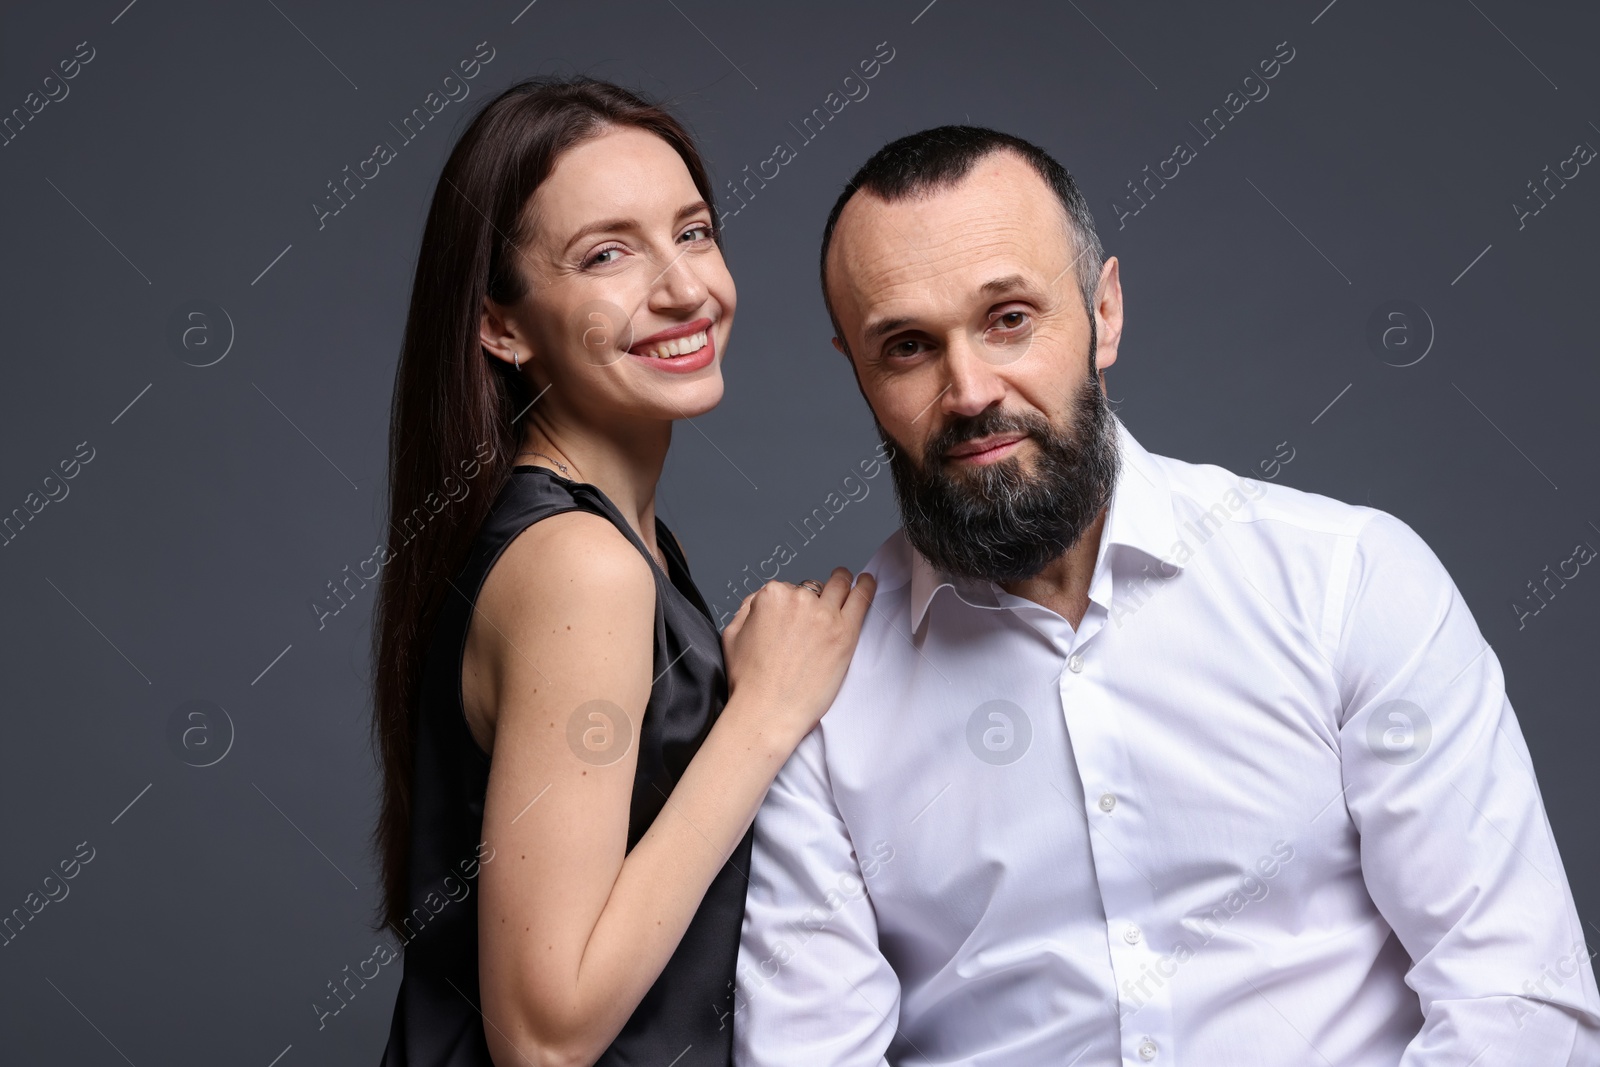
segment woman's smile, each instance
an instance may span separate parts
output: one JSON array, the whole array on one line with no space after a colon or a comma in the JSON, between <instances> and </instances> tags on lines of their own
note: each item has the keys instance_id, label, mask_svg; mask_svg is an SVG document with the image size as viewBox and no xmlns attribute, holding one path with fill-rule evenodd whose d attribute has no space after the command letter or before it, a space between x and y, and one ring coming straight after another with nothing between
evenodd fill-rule
<instances>
[{"instance_id":1,"label":"woman's smile","mask_svg":"<svg viewBox=\"0 0 1600 1067\"><path fill-rule=\"evenodd\" d=\"M716 351L711 318L701 318L686 324L658 332L634 344L628 351L630 355L647 363L655 369L675 373L684 373L698 370L711 364L715 360Z\"/></svg>"}]
</instances>

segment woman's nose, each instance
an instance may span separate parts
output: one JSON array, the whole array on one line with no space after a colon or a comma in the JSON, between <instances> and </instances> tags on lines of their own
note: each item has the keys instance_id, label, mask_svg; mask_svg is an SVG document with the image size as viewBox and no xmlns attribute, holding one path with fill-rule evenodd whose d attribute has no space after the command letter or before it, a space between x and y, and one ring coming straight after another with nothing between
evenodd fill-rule
<instances>
[{"instance_id":1,"label":"woman's nose","mask_svg":"<svg viewBox=\"0 0 1600 1067\"><path fill-rule=\"evenodd\" d=\"M696 270L696 266L687 249L676 252L660 271L651 284L650 301L652 307L658 309L695 309L705 301L708 289Z\"/></svg>"}]
</instances>

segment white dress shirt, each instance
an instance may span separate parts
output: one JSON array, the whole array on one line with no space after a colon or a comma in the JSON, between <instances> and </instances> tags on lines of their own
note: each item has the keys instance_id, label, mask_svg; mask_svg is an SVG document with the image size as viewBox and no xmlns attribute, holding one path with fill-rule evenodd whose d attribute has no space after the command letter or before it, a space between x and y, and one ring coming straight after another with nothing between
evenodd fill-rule
<instances>
[{"instance_id":1,"label":"white dress shirt","mask_svg":"<svg viewBox=\"0 0 1600 1067\"><path fill-rule=\"evenodd\" d=\"M897 531L867 564L880 587L838 699L780 773L759 813L738 968L734 1058L739 1067L972 1064L1000 1067L1594 1067L1600 1063L1600 1001L1589 953L1499 663L1442 564L1410 526L1385 512L1145 452L1118 420L1122 462L1080 625L995 585L938 574Z\"/></svg>"}]
</instances>

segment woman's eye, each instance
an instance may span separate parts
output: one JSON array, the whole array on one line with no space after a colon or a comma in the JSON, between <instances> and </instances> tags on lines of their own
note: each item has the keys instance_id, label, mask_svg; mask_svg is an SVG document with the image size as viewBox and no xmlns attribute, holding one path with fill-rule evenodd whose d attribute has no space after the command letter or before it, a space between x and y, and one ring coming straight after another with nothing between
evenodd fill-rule
<instances>
[{"instance_id":1,"label":"woman's eye","mask_svg":"<svg viewBox=\"0 0 1600 1067\"><path fill-rule=\"evenodd\" d=\"M709 225L698 225L684 232L683 239L693 241L711 238L711 230Z\"/></svg>"},{"instance_id":2,"label":"woman's eye","mask_svg":"<svg viewBox=\"0 0 1600 1067\"><path fill-rule=\"evenodd\" d=\"M622 250L616 247L600 249L589 257L584 266L588 267L607 264L616 260L613 258L605 258L619 256Z\"/></svg>"}]
</instances>

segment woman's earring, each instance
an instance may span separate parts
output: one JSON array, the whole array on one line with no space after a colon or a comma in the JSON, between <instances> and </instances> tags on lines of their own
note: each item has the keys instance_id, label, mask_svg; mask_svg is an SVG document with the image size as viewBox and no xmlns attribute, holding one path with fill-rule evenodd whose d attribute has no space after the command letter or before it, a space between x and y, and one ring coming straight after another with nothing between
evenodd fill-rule
<instances>
[{"instance_id":1,"label":"woman's earring","mask_svg":"<svg viewBox=\"0 0 1600 1067\"><path fill-rule=\"evenodd\" d=\"M520 369L520 353L513 349L514 364L519 371Z\"/></svg>"}]
</instances>

